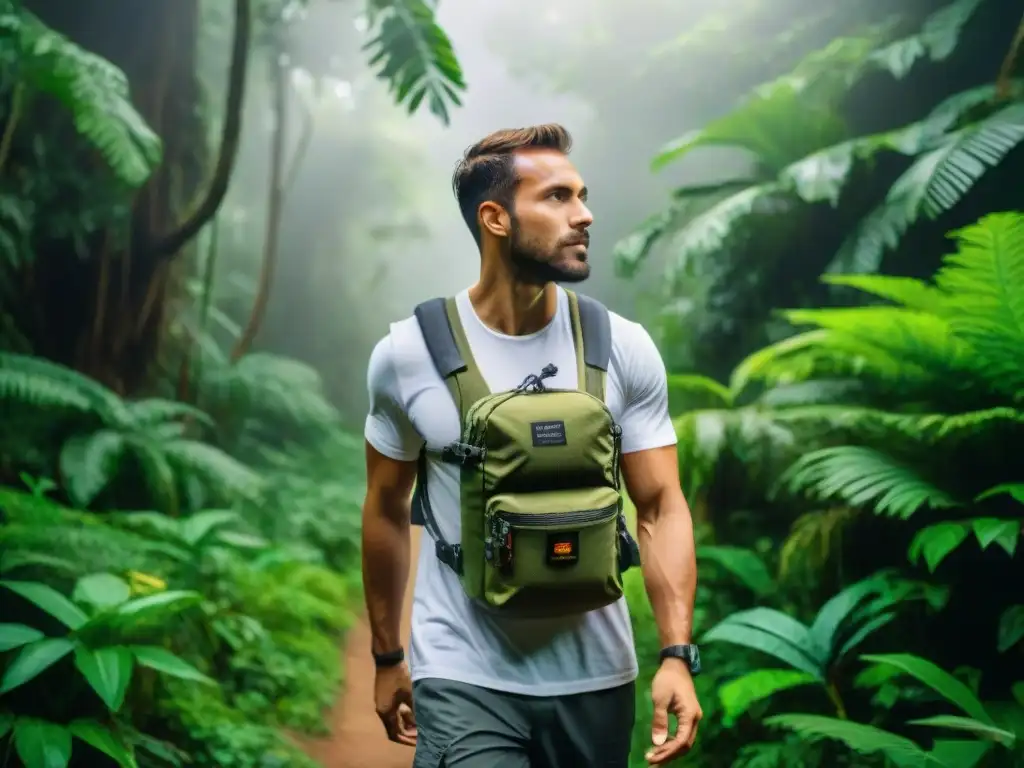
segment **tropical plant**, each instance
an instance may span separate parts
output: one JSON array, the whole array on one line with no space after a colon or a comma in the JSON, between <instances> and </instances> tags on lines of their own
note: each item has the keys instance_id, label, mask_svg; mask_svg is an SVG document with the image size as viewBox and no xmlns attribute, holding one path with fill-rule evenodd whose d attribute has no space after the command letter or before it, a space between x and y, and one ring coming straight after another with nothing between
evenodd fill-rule
<instances>
[{"instance_id":1,"label":"tropical plant","mask_svg":"<svg viewBox=\"0 0 1024 768\"><path fill-rule=\"evenodd\" d=\"M787 665L789 669L762 668L749 672L722 686L719 691L726 722L734 721L756 703L780 691L813 683L823 687L841 719L847 716L839 686L839 667L860 644L895 618L895 607L913 597L935 597L915 584L894 580L884 575L877 575L849 586L825 603L809 626L778 610L759 607L729 615L703 635L703 643L725 642L743 646L774 657Z\"/></svg>"},{"instance_id":2,"label":"tropical plant","mask_svg":"<svg viewBox=\"0 0 1024 768\"><path fill-rule=\"evenodd\" d=\"M147 667L164 674L206 684L214 682L156 641L164 630L152 631L154 621L157 627L198 602L200 595L186 591L167 591L133 597L129 583L111 573L95 573L79 578L70 599L43 582L0 580L0 586L58 622L65 632L54 636L35 626L23 623L0 623L0 651L13 654L0 679L0 695L7 695L59 665L67 656L73 656L75 668L114 717L122 709L135 665ZM107 755L123 768L136 766L132 747L117 730L105 724L107 718L75 720L66 725L32 717L3 712L4 732L9 728L14 749L27 768L69 763L73 736ZM65 682L62 687L69 692L74 689ZM4 604L13 603L9 595Z\"/></svg>"},{"instance_id":3,"label":"tropical plant","mask_svg":"<svg viewBox=\"0 0 1024 768\"><path fill-rule=\"evenodd\" d=\"M779 715L768 718L765 724L791 730L810 740L831 739L842 742L850 749L863 755L882 754L900 768L974 768L996 744L1007 750L1014 748L1018 734L999 725L986 707L964 683L925 659L907 654L863 655L863 661L890 668L894 672L910 676L964 713L960 715L940 715L912 720L907 724L940 729L973 739L936 739L928 751L909 739L873 726L856 723L840 718L794 714Z\"/></svg>"}]
</instances>

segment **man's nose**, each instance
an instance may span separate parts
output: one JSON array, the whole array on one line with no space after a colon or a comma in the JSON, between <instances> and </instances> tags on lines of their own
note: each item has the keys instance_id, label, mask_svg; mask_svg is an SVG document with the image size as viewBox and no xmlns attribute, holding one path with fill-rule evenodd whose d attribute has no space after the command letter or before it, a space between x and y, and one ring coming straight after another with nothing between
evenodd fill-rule
<instances>
[{"instance_id":1,"label":"man's nose","mask_svg":"<svg viewBox=\"0 0 1024 768\"><path fill-rule=\"evenodd\" d=\"M592 225L594 220L592 212L589 209L581 200L571 222L573 229L586 228Z\"/></svg>"}]
</instances>

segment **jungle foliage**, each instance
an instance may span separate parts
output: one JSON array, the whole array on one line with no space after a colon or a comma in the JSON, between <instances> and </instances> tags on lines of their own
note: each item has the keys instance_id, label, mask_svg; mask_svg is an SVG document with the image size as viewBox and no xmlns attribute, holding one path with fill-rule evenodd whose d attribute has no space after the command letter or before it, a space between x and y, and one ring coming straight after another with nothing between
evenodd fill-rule
<instances>
[{"instance_id":1,"label":"jungle foliage","mask_svg":"<svg viewBox=\"0 0 1024 768\"><path fill-rule=\"evenodd\" d=\"M840 37L750 95L735 111L672 143L653 160L657 168L707 146L740 147L752 156L749 175L677 191L673 208L654 217L619 249L624 271L636 271L659 239L669 267L665 304L688 298L697 309L663 316L661 341L671 361L670 398L679 440L681 475L698 526L700 577L695 640L703 645L704 673L697 681L705 714L692 765L746 768L818 766L973 768L1021 765L1024 755L1024 614L1019 593L1024 474L1015 447L1024 437L1024 216L1019 182L1024 101L1013 71L1024 26L982 82L963 72L1001 17L983 0L954 0L926 16ZM842 111L864 77L903 78L919 66L958 90L933 94L915 122L852 136ZM746 303L724 374L689 336L722 339L712 327ZM634 579L632 609L640 658L656 658L656 639L640 583ZM641 718L634 737L638 756L649 744L649 720ZM783 265L800 290L778 284Z\"/></svg>"},{"instance_id":2,"label":"jungle foliage","mask_svg":"<svg viewBox=\"0 0 1024 768\"><path fill-rule=\"evenodd\" d=\"M169 123L156 124L139 63L121 51L122 65L85 47L78 11L100 18L119 9L87 2L85 10L41 2L5 4L0 11L0 112L0 598L0 752L4 766L31 768L200 765L236 768L312 765L291 734L321 735L342 679L337 650L359 594L359 510L362 492L361 442L348 433L316 370L296 360L261 352L231 353L242 331L218 306L208 265L216 257L216 215L233 168L248 59L271 51L302 3L235 1L230 26L232 57L219 149L205 190L193 184L194 202L179 209L181 181L195 169L173 146ZM367 61L410 113L425 105L443 121L465 85L449 42L425 0L370 0L366 6ZM149 318L152 347L141 357L140 335L110 336L110 316L142 333L137 312L163 306ZM172 9L179 24L198 18L197 3L177 2L147 5L153 17ZM48 314L54 294L82 311L83 328ZM187 35L173 57L189 83L194 51ZM147 217L154 209L177 226L161 233ZM143 55L160 56L164 30L158 28ZM187 137L202 146L204 131Z\"/></svg>"}]
</instances>

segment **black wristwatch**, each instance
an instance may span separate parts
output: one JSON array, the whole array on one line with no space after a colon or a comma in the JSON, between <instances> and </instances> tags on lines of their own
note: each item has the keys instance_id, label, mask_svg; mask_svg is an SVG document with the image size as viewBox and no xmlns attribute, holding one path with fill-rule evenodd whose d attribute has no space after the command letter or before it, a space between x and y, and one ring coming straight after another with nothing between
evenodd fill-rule
<instances>
[{"instance_id":1,"label":"black wristwatch","mask_svg":"<svg viewBox=\"0 0 1024 768\"><path fill-rule=\"evenodd\" d=\"M372 653L375 666L378 668L392 667L402 663L405 659L404 649L400 647L396 650L380 654Z\"/></svg>"},{"instance_id":2,"label":"black wristwatch","mask_svg":"<svg viewBox=\"0 0 1024 768\"><path fill-rule=\"evenodd\" d=\"M675 658L683 660L687 665L692 676L698 675L701 671L701 665L698 646L694 644L677 645L669 646L661 650L659 657L659 662L669 658Z\"/></svg>"}]
</instances>

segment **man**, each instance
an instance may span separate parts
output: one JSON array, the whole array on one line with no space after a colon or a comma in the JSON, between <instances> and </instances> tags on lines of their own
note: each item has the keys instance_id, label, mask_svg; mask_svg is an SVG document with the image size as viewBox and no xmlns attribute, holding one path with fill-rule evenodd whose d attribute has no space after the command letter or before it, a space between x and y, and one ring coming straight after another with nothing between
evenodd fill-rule
<instances>
[{"instance_id":1,"label":"man","mask_svg":"<svg viewBox=\"0 0 1024 768\"><path fill-rule=\"evenodd\" d=\"M409 673L400 638L400 617L409 570L411 501L421 449L459 440L460 412L434 364L416 316L394 324L371 354L368 376L371 405L365 428L368 486L363 513L363 572L376 668L376 707L392 741L415 746L416 768L573 768L592 767L627 768L634 714L637 661L625 599L576 616L552 619L513 619L484 612L467 597L456 574L438 559L430 536L423 536L414 595ZM480 248L480 280L454 299L472 356L491 392L511 391L530 374L554 363L553 388L576 389L576 354L566 292L555 283L579 283L589 276L588 250L591 216L585 184L568 158L570 135L558 124L495 132L469 149L456 170L453 185L464 218ZM691 637L696 570L691 516L679 484L675 435L668 412L665 365L644 328L610 312L611 342L605 401L621 429L621 474L638 516L638 539L646 588L657 623L664 654L650 691L655 706L648 763L660 766L689 751L702 715L691 676L699 670ZM427 464L429 502L447 539L459 527L459 468L430 457ZM669 714L678 721L670 734Z\"/></svg>"}]
</instances>

